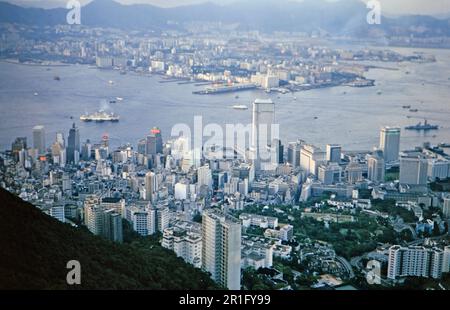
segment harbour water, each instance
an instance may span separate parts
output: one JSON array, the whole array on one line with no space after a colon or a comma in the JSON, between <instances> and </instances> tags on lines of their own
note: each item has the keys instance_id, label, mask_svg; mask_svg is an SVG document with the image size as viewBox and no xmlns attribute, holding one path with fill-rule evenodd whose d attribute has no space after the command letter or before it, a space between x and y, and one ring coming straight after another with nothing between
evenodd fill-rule
<instances>
[{"instance_id":1,"label":"harbour water","mask_svg":"<svg viewBox=\"0 0 450 310\"><path fill-rule=\"evenodd\" d=\"M79 65L52 67L29 66L0 62L0 150L9 149L15 137L27 135L30 146L32 127L39 124L45 126L47 145L54 141L55 133L61 131L67 134L72 122L76 122L80 129L81 140L99 141L106 132L113 146L129 143L135 145L138 140L146 136L152 127L160 126L164 139L169 138L172 127L178 123L185 123L192 126L194 116L203 116L203 124L216 123L221 125L238 123L247 124L251 123L251 108L244 110L233 109L233 105L250 105L257 98L272 98L276 105L276 119L280 126L280 135L283 143L300 138L323 147L327 143L338 143L348 150L367 150L378 144L380 126L387 125L405 127L426 120L441 127L438 131L423 132L402 130L402 150L427 142L438 143L445 142L450 143L450 50L422 50L428 54L436 55L437 63L383 63L379 66L398 68L398 71L373 69L365 75L368 79L376 79L376 87L363 88L339 87L306 91L293 94L266 93L258 90L212 95L196 95L192 92L203 88L192 84L160 83L161 77L140 75L135 73L121 74L117 71L100 70ZM120 122L84 123L79 120L80 115L100 109L120 115ZM401 53L411 54L418 49L399 49ZM402 106L409 105L419 111L413 114ZM118 97L124 100L108 103ZM54 80L55 75L61 80Z\"/></svg>"}]
</instances>

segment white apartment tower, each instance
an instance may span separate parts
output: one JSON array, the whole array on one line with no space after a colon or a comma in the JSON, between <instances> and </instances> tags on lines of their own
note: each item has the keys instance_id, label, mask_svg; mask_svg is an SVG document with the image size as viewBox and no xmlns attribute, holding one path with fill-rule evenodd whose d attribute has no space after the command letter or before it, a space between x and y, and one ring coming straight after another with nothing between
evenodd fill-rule
<instances>
[{"instance_id":1,"label":"white apartment tower","mask_svg":"<svg viewBox=\"0 0 450 310\"><path fill-rule=\"evenodd\" d=\"M231 290L240 290L240 278L241 272L240 268L241 262L241 225L239 220L223 213L217 209L208 209L203 212L202 227L202 267L205 271L210 272L213 280L220 285Z\"/></svg>"},{"instance_id":2,"label":"white apartment tower","mask_svg":"<svg viewBox=\"0 0 450 310\"><path fill-rule=\"evenodd\" d=\"M410 276L432 278L437 279L441 278L444 265L444 250L437 248L431 248L420 246L416 246L402 247L394 244L389 250L388 273L387 277L390 279L395 280L400 277L405 277Z\"/></svg>"}]
</instances>

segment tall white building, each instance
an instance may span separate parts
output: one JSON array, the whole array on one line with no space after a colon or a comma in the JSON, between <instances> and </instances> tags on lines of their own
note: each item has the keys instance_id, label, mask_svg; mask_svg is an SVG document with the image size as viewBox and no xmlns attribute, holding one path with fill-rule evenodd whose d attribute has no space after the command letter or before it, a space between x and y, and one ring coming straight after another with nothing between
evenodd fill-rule
<instances>
[{"instance_id":1,"label":"tall white building","mask_svg":"<svg viewBox=\"0 0 450 310\"><path fill-rule=\"evenodd\" d=\"M145 200L152 201L150 202L155 202L156 198L156 193L158 188L156 174L150 171L146 173L145 178Z\"/></svg>"},{"instance_id":2,"label":"tall white building","mask_svg":"<svg viewBox=\"0 0 450 310\"><path fill-rule=\"evenodd\" d=\"M317 175L319 165L325 162L326 157L326 153L319 148L312 145L304 145L301 150L300 155L300 166L306 173L308 175L310 174Z\"/></svg>"},{"instance_id":3,"label":"tall white building","mask_svg":"<svg viewBox=\"0 0 450 310\"><path fill-rule=\"evenodd\" d=\"M442 276L444 261L444 250L437 248L431 248L420 246L416 246L402 247L398 245L394 245L389 249L388 272L387 278L394 280L400 277L414 276L417 277L430 277L438 280Z\"/></svg>"},{"instance_id":4,"label":"tall white building","mask_svg":"<svg viewBox=\"0 0 450 310\"><path fill-rule=\"evenodd\" d=\"M444 246L444 255L443 268L443 272L446 273L450 272L450 246L446 246L445 248Z\"/></svg>"},{"instance_id":5,"label":"tall white building","mask_svg":"<svg viewBox=\"0 0 450 310\"><path fill-rule=\"evenodd\" d=\"M262 162L271 162L270 157L270 153L267 147L273 139L278 138L272 136L272 130L274 129L275 117L275 105L271 99L256 99L253 104L252 131L252 141L251 145L255 164L256 171L260 171Z\"/></svg>"},{"instance_id":6,"label":"tall white building","mask_svg":"<svg viewBox=\"0 0 450 310\"><path fill-rule=\"evenodd\" d=\"M450 195L446 195L448 196L444 197L443 210L443 216L448 219L450 219Z\"/></svg>"},{"instance_id":7,"label":"tall white building","mask_svg":"<svg viewBox=\"0 0 450 310\"><path fill-rule=\"evenodd\" d=\"M33 127L33 148L37 150L39 155L41 155L45 154L46 149L45 134L45 130L44 126L40 125Z\"/></svg>"},{"instance_id":8,"label":"tall white building","mask_svg":"<svg viewBox=\"0 0 450 310\"><path fill-rule=\"evenodd\" d=\"M427 185L427 172L428 164L427 159L420 155L417 156L402 156L400 159L400 178L399 176L400 183L412 185Z\"/></svg>"},{"instance_id":9,"label":"tall white building","mask_svg":"<svg viewBox=\"0 0 450 310\"><path fill-rule=\"evenodd\" d=\"M201 167L197 169L198 181L198 185L199 187L203 186L207 186L210 189L212 189L212 173L210 168L208 164L206 165Z\"/></svg>"},{"instance_id":10,"label":"tall white building","mask_svg":"<svg viewBox=\"0 0 450 310\"><path fill-rule=\"evenodd\" d=\"M401 129L398 127L382 127L380 134L380 144L379 148L383 151L385 161L388 163L397 161L399 157L400 147L400 141Z\"/></svg>"},{"instance_id":11,"label":"tall white building","mask_svg":"<svg viewBox=\"0 0 450 310\"><path fill-rule=\"evenodd\" d=\"M150 207L140 208L134 206L128 210L129 214L129 219L132 223L134 231L143 236L153 235L156 231L157 227L156 219L156 209Z\"/></svg>"},{"instance_id":12,"label":"tall white building","mask_svg":"<svg viewBox=\"0 0 450 310\"><path fill-rule=\"evenodd\" d=\"M375 152L374 154L369 156L367 161L368 165L368 179L372 181L373 182L384 182L385 180L385 161L383 157L381 152Z\"/></svg>"},{"instance_id":13,"label":"tall white building","mask_svg":"<svg viewBox=\"0 0 450 310\"><path fill-rule=\"evenodd\" d=\"M213 280L220 285L231 290L240 290L240 279L241 271L240 267L241 261L241 226L240 221L216 209L208 209L203 212L202 225L202 267L205 271L210 272Z\"/></svg>"},{"instance_id":14,"label":"tall white building","mask_svg":"<svg viewBox=\"0 0 450 310\"><path fill-rule=\"evenodd\" d=\"M98 196L94 195L90 195L85 198L84 205L84 220L87 227L93 234L98 235L102 234L103 230L103 209L100 205L100 200Z\"/></svg>"},{"instance_id":15,"label":"tall white building","mask_svg":"<svg viewBox=\"0 0 450 310\"><path fill-rule=\"evenodd\" d=\"M200 233L195 232L184 229L180 227L171 227L165 229L163 233L163 239L161 245L165 248L174 251L177 256L182 258L187 262L193 265L197 268L201 268L202 256L202 237Z\"/></svg>"}]
</instances>

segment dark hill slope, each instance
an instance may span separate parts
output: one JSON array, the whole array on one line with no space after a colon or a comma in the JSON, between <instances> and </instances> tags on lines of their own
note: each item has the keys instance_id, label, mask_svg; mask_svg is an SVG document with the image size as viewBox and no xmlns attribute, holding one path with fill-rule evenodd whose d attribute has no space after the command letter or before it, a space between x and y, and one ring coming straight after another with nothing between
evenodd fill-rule
<instances>
[{"instance_id":1,"label":"dark hill slope","mask_svg":"<svg viewBox=\"0 0 450 310\"><path fill-rule=\"evenodd\" d=\"M216 287L207 274L189 265L169 251L161 247L156 241L149 239L141 239L130 244L115 244L96 236L81 228L74 228L67 224L62 223L48 216L35 207L4 190L0 188L0 248L2 252L0 256L0 289L64 289L71 288L94 289L212 289ZM73 286L66 285L66 265L69 260L78 260L81 264L81 285Z\"/></svg>"}]
</instances>

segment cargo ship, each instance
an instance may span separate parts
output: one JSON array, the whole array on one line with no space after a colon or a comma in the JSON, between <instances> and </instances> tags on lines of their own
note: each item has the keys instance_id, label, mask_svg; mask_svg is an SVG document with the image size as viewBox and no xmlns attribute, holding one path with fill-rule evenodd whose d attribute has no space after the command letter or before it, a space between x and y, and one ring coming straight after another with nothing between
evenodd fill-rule
<instances>
[{"instance_id":1,"label":"cargo ship","mask_svg":"<svg viewBox=\"0 0 450 310\"><path fill-rule=\"evenodd\" d=\"M423 125L421 122L416 125L412 126L408 126L404 128L407 130L425 130L423 131L432 130L438 130L439 128L439 126L438 125L434 125L428 124L427 120L426 119Z\"/></svg>"},{"instance_id":2,"label":"cargo ship","mask_svg":"<svg viewBox=\"0 0 450 310\"><path fill-rule=\"evenodd\" d=\"M91 114L85 114L80 116L80 120L83 121L88 122L92 121L97 122L104 122L108 121L113 122L118 122L120 118L119 116L113 113L108 113L104 111L99 111Z\"/></svg>"}]
</instances>

